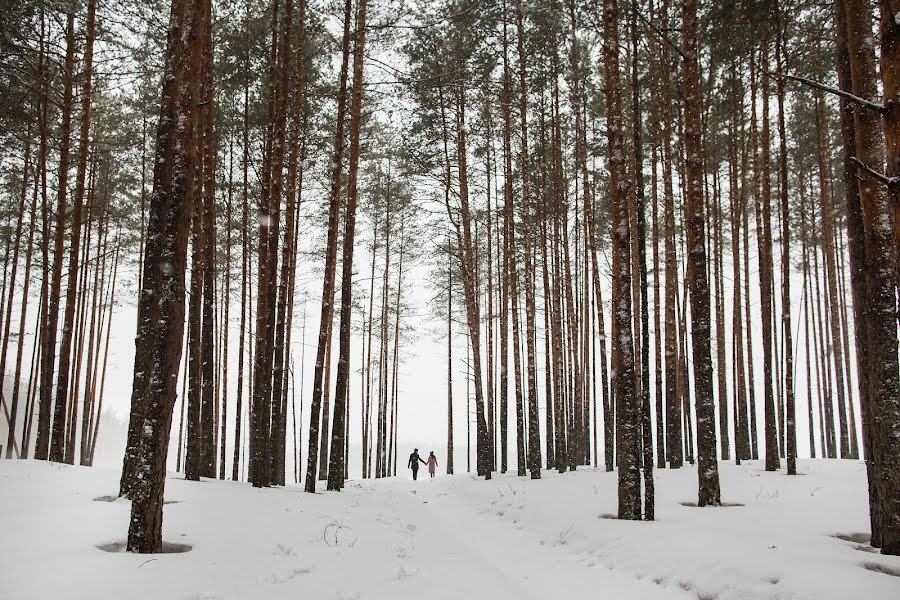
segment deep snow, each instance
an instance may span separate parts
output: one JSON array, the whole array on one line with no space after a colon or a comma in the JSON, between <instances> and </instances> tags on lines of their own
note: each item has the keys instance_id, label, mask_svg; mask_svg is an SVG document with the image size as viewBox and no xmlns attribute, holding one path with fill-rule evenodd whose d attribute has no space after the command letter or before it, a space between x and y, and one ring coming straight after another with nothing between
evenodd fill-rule
<instances>
[{"instance_id":1,"label":"deep snow","mask_svg":"<svg viewBox=\"0 0 900 600\"><path fill-rule=\"evenodd\" d=\"M130 507L125 500L112 500L118 485L118 472L37 462L0 460L0 599L174 599L253 598L372 599L542 598L691 599L895 600L900 598L900 558L873 554L861 535L868 527L864 465L856 461L799 461L800 477L763 472L760 462L721 466L723 500L744 506L699 509L681 504L696 501L696 469L656 471L656 523L622 522L607 517L616 511L616 474L586 469L563 475L545 471L542 481L497 474L489 483L464 474L411 481L408 476L377 481L349 481L344 492L308 494L297 488L258 490L240 482L188 482L173 473L167 481L164 534L166 542L191 546L187 553L155 555L114 554L97 548L124 541Z\"/></svg>"}]
</instances>

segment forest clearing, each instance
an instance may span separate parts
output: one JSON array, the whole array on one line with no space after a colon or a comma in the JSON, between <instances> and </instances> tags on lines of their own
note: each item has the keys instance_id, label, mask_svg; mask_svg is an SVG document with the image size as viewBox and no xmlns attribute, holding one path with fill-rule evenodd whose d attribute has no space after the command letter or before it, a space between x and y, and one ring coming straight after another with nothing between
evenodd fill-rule
<instances>
[{"instance_id":1,"label":"forest clearing","mask_svg":"<svg viewBox=\"0 0 900 600\"><path fill-rule=\"evenodd\" d=\"M867 520L863 465L857 461L799 461L797 479L764 472L758 461L739 467L724 466L721 473L730 506L706 510L684 505L695 502L695 469L661 472L657 484L659 507L656 524L611 520L616 510L615 474L590 469L569 475L549 474L542 482L501 475L486 483L462 474L413 483L408 477L347 482L343 493L304 494L298 485L264 491L228 482L187 482L173 474L166 485L166 541L191 546L190 553L147 556L122 553L129 502L115 499L117 475L113 470L49 465L32 461L0 464L0 510L18 515L6 528L8 542L0 550L5 579L0 599L203 598L419 599L494 598L508 600L591 594L643 600L783 600L841 600L863 596L870 600L892 600L900 589L900 558L877 555L864 539ZM96 548L118 543L118 554Z\"/></svg>"},{"instance_id":2,"label":"forest clearing","mask_svg":"<svg viewBox=\"0 0 900 600\"><path fill-rule=\"evenodd\" d=\"M900 0L0 0L0 557L0 597L18 598L536 597L606 593L625 598L900 599Z\"/></svg>"}]
</instances>

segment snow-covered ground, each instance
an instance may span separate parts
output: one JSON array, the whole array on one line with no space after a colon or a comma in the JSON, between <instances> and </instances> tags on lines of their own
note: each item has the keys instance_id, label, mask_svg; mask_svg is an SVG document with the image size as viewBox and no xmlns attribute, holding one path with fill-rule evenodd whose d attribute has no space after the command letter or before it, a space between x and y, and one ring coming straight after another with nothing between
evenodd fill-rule
<instances>
[{"instance_id":1,"label":"snow-covered ground","mask_svg":"<svg viewBox=\"0 0 900 600\"><path fill-rule=\"evenodd\" d=\"M621 522L608 517L616 511L616 474L588 469L563 475L547 471L539 482L504 474L486 482L463 474L413 482L407 477L375 481L350 481L343 493L305 494L298 488L259 490L236 482L187 482L174 475L167 481L164 538L169 543L191 546L189 552L142 556L100 550L124 540L130 508L125 500L110 501L117 491L118 472L37 462L4 460L0 462L0 599L252 599L275 598L348 599L515 599L540 598L691 599L896 600L900 597L900 558L874 554L863 540L867 525L864 465L849 461L800 461L801 476L765 473L759 463L721 466L723 501L744 505L703 509L682 505L696 500L696 470L656 471L657 522Z\"/></svg>"}]
</instances>

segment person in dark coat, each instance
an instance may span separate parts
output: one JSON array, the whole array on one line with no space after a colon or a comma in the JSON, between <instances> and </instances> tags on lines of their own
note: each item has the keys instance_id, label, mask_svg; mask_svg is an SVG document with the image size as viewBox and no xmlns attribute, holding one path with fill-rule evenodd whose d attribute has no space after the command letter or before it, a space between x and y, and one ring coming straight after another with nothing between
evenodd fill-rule
<instances>
[{"instance_id":1,"label":"person in dark coat","mask_svg":"<svg viewBox=\"0 0 900 600\"><path fill-rule=\"evenodd\" d=\"M410 456L408 463L408 468L411 468L413 473L413 479L416 480L419 467L419 462L426 465L426 463L418 454L418 449L416 448Z\"/></svg>"}]
</instances>

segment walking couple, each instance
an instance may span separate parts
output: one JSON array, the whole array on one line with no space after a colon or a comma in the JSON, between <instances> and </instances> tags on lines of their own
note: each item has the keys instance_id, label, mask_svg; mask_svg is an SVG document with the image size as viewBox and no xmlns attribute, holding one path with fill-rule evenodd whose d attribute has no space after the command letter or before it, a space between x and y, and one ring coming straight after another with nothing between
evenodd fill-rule
<instances>
[{"instance_id":1,"label":"walking couple","mask_svg":"<svg viewBox=\"0 0 900 600\"><path fill-rule=\"evenodd\" d=\"M410 456L408 463L408 468L412 469L413 475L413 479L417 481L417 476L420 462L427 465L430 476L432 479L434 477L437 466L437 461L433 451L430 452L427 462L420 458L417 447Z\"/></svg>"}]
</instances>

